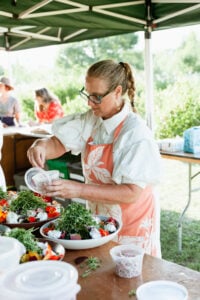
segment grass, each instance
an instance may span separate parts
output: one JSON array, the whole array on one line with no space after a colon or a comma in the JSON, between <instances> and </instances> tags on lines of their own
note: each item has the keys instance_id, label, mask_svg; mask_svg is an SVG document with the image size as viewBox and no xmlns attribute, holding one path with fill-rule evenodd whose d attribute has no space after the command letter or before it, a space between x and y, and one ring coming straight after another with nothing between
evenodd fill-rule
<instances>
[{"instance_id":1,"label":"grass","mask_svg":"<svg viewBox=\"0 0 200 300\"><path fill-rule=\"evenodd\" d=\"M179 264L195 270L200 271L200 221L194 220L187 218L184 219L183 229L182 244L182 250L179 254L178 248L178 244L177 240L178 238L178 234L177 225L179 217L179 213L170 211L162 211L161 216L161 241L162 255L163 259L165 259Z\"/></svg>"},{"instance_id":2,"label":"grass","mask_svg":"<svg viewBox=\"0 0 200 300\"><path fill-rule=\"evenodd\" d=\"M179 264L195 270L200 271L200 191L192 193L192 199L189 207L183 220L182 243L182 252L179 254L178 247L178 230L177 226L180 215L186 205L188 197L188 165L181 162L166 159L163 160L164 166L164 174L162 183L160 187L161 218L161 238L162 258ZM196 177L193 183L193 188L200 187L200 176ZM200 171L200 165L195 165L193 168L193 173Z\"/></svg>"}]
</instances>

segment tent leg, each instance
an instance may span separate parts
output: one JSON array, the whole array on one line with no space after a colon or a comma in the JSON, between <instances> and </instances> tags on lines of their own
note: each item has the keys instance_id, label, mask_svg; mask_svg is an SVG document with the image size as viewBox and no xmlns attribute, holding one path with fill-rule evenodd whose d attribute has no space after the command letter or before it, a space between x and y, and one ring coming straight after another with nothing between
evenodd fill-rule
<instances>
[{"instance_id":1,"label":"tent leg","mask_svg":"<svg viewBox=\"0 0 200 300\"><path fill-rule=\"evenodd\" d=\"M145 77L146 85L146 100L145 104L146 108L146 121L149 128L154 132L154 117L153 113L154 109L153 92L153 63L151 47L151 34L147 34L145 31L145 73L146 79Z\"/></svg>"}]
</instances>

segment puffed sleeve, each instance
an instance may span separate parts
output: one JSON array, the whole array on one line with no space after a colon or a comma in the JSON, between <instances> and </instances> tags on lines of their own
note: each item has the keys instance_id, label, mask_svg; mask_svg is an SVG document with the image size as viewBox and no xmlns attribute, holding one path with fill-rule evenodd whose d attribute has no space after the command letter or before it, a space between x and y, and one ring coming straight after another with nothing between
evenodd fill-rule
<instances>
[{"instance_id":1,"label":"puffed sleeve","mask_svg":"<svg viewBox=\"0 0 200 300\"><path fill-rule=\"evenodd\" d=\"M83 151L85 147L85 145L91 133L95 120L90 110L85 113L83 114L74 114L67 116L66 116L55 121L52 126L52 132L61 142L65 147L67 151L71 150L72 154L77 155Z\"/></svg>"},{"instance_id":2,"label":"puffed sleeve","mask_svg":"<svg viewBox=\"0 0 200 300\"><path fill-rule=\"evenodd\" d=\"M131 130L120 140L119 138L119 145L117 145L117 150L115 154L115 161L112 179L118 184L122 183L135 184L143 188L148 185L153 185L157 184L161 181L162 167L161 163L161 159L158 146L154 139L153 139L149 130L143 126L137 126L136 130Z\"/></svg>"}]
</instances>

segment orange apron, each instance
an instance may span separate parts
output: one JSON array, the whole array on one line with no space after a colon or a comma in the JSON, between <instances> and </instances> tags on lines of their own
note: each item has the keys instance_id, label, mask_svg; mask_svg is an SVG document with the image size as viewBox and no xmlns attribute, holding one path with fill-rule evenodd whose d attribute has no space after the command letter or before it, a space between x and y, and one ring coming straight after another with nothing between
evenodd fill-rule
<instances>
[{"instance_id":1,"label":"orange apron","mask_svg":"<svg viewBox=\"0 0 200 300\"><path fill-rule=\"evenodd\" d=\"M159 212L155 198L150 187L146 187L139 198L135 203L124 203L119 205L115 205L104 203L99 203L88 201L87 205L93 214L107 215L117 219L121 219L123 224L122 228L118 236L117 242L122 243L129 243L140 244L145 248L145 252L151 255L160 256L160 235ZM87 141L83 163L83 169L86 183L95 184L116 184L112 181L113 161L113 145L118 137L124 122L123 120L115 130L113 143L109 144L94 144L92 136Z\"/></svg>"}]
</instances>

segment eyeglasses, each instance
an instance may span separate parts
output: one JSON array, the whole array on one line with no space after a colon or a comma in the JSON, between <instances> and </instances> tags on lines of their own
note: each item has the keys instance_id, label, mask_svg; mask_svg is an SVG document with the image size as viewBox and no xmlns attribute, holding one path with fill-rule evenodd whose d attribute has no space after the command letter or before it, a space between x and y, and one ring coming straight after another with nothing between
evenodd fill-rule
<instances>
[{"instance_id":1,"label":"eyeglasses","mask_svg":"<svg viewBox=\"0 0 200 300\"><path fill-rule=\"evenodd\" d=\"M79 92L80 96L86 101L90 101L96 104L101 104L103 98L108 95L111 91L106 92L104 95L100 95L90 94L89 95L82 91L84 91L84 86Z\"/></svg>"}]
</instances>

